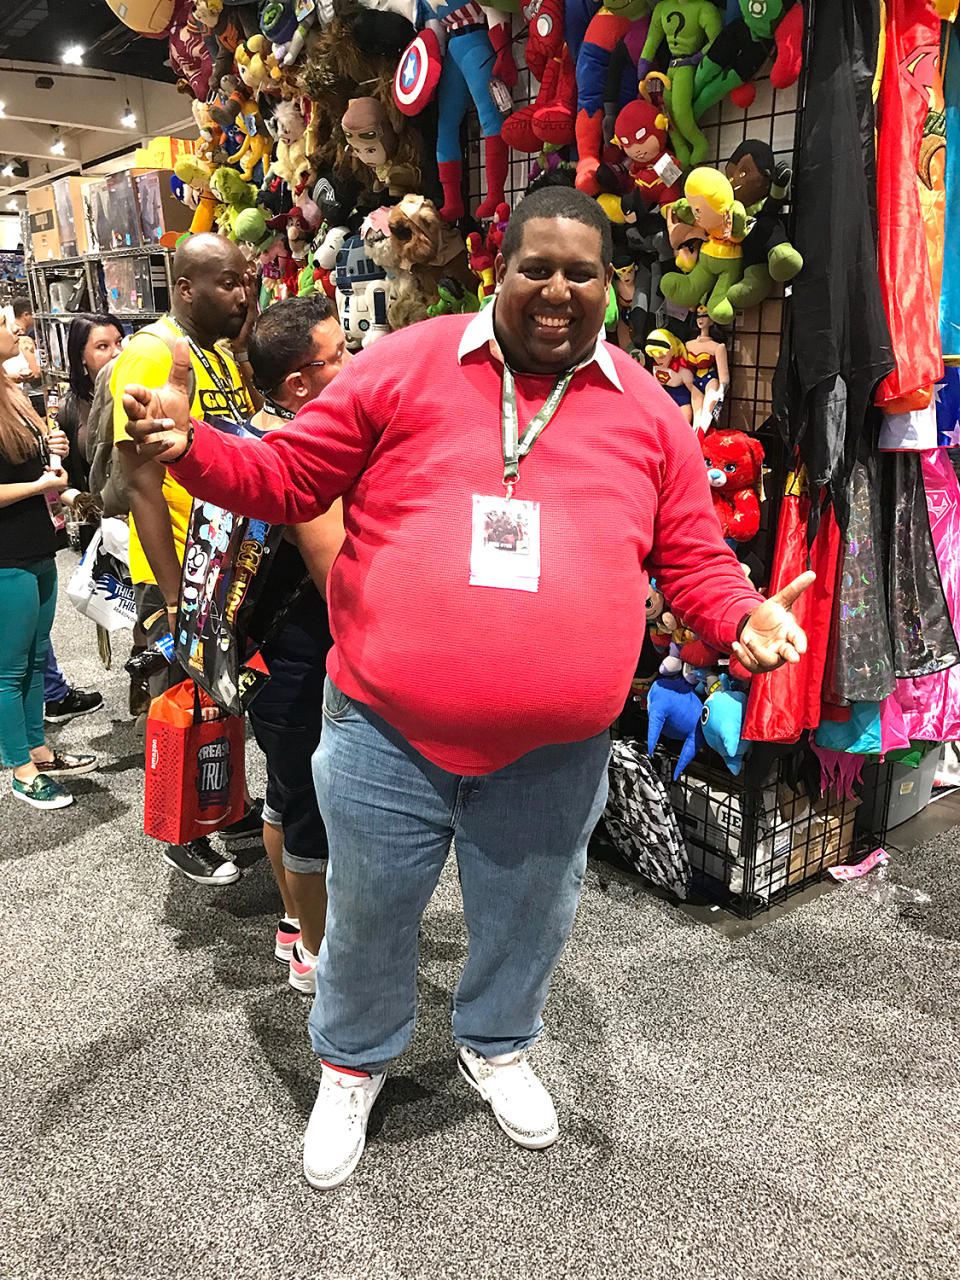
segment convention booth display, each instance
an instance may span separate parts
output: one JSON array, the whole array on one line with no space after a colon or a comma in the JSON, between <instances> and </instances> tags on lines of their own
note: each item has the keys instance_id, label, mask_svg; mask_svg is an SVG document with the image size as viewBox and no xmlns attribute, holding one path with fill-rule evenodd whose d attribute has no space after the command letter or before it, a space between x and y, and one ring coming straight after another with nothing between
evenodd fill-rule
<instances>
[{"instance_id":1,"label":"convention booth display","mask_svg":"<svg viewBox=\"0 0 960 1280\"><path fill-rule=\"evenodd\" d=\"M658 1L524 0L497 10L458 0L148 0L111 6L132 29L167 42L179 89L189 98L200 140L155 139L132 171L99 182L69 177L31 195L32 283L49 367L62 363L62 322L72 311L98 305L138 325L163 312L170 297L169 254L182 236L215 229L239 244L257 275L260 306L320 290L335 301L351 350L434 315L477 311L492 299L494 263L512 210L529 189L568 184L597 199L611 222L615 249L607 337L647 365L697 434L720 528L756 587L771 595L809 566L818 579L795 607L810 644L802 664L757 677L698 638L652 583L646 605L649 628L630 698L617 725L609 804L598 837L609 853L678 897L701 894L750 915L875 850L889 825L925 802L938 744L960 738L960 498L955 463L960 427L960 264L943 250L958 212L960 61L951 0L890 0L878 8L843 0ZM213 698L229 684L226 711L238 706L237 674L208 671L199 681ZM228 591L231 565L220 555L216 568Z\"/></svg>"}]
</instances>

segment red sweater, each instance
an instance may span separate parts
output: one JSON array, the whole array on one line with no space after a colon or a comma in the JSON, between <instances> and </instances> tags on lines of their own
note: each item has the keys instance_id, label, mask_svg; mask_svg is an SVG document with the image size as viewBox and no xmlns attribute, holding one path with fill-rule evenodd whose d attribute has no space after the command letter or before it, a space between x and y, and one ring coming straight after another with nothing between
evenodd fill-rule
<instances>
[{"instance_id":1,"label":"red sweater","mask_svg":"<svg viewBox=\"0 0 960 1280\"><path fill-rule=\"evenodd\" d=\"M339 688L383 717L427 758L454 774L484 775L543 745L583 740L607 728L624 706L643 640L648 572L689 624L710 643L729 650L739 619L761 601L722 539L695 434L653 378L626 354L609 347L623 391L615 390L595 361L578 370L557 413L521 465L517 496L541 503L541 577L537 593L469 585L472 495L503 495L500 426L501 367L485 346L457 360L467 318L456 316L425 321L380 339L356 358L293 422L259 440L233 438L199 423L190 452L170 470L197 497L273 522L299 523L317 516L342 494L346 539L329 575L328 590L333 646L327 670ZM520 374L516 388L521 432L548 394L552 378Z\"/></svg>"}]
</instances>

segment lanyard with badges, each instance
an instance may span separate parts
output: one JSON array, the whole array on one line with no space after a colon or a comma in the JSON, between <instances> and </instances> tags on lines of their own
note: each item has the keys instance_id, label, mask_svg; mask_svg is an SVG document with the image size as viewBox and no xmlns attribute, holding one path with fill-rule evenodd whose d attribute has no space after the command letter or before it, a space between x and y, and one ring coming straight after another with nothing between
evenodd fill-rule
<instances>
[{"instance_id":1,"label":"lanyard with badges","mask_svg":"<svg viewBox=\"0 0 960 1280\"><path fill-rule=\"evenodd\" d=\"M501 428L505 497L473 495L470 585L538 592L541 564L540 541L540 502L514 498L514 490L519 480L519 464L556 414L572 380L575 370L570 370L558 376L545 402L520 435L514 373L504 364L501 403Z\"/></svg>"},{"instance_id":2,"label":"lanyard with badges","mask_svg":"<svg viewBox=\"0 0 960 1280\"><path fill-rule=\"evenodd\" d=\"M502 441L504 468L503 479L508 499L512 499L519 475L519 462L530 450L537 439L556 414L572 380L575 370L569 370L558 377L544 404L529 422L521 438L519 430L514 372L504 363L501 401Z\"/></svg>"},{"instance_id":3,"label":"lanyard with badges","mask_svg":"<svg viewBox=\"0 0 960 1280\"><path fill-rule=\"evenodd\" d=\"M250 416L237 404L236 390L228 379L226 367L219 352L215 353L221 370L215 370L210 361L206 352L172 317L168 317L169 321L189 343L191 351L207 374L218 393L222 396L234 423L246 426Z\"/></svg>"}]
</instances>

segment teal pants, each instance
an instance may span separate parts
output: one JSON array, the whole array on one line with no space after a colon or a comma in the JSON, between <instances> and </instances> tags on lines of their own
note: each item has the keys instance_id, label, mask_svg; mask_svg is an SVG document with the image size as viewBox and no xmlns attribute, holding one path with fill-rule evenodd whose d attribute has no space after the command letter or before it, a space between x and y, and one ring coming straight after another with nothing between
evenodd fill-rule
<instances>
[{"instance_id":1,"label":"teal pants","mask_svg":"<svg viewBox=\"0 0 960 1280\"><path fill-rule=\"evenodd\" d=\"M0 762L11 770L30 762L30 749L42 746L45 740L43 719L44 703L43 680L45 663L57 599L57 573L55 559L46 557L21 568L0 568Z\"/></svg>"}]
</instances>

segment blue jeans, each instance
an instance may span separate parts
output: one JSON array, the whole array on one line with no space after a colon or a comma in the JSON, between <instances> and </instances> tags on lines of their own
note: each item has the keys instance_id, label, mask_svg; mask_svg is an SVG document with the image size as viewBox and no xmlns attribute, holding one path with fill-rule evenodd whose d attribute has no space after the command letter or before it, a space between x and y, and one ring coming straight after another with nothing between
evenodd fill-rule
<instances>
[{"instance_id":1,"label":"blue jeans","mask_svg":"<svg viewBox=\"0 0 960 1280\"><path fill-rule=\"evenodd\" d=\"M48 644L43 675L43 684L44 702L48 703L58 701L65 697L71 689L58 663L51 640Z\"/></svg>"},{"instance_id":2,"label":"blue jeans","mask_svg":"<svg viewBox=\"0 0 960 1280\"><path fill-rule=\"evenodd\" d=\"M415 1025L419 921L434 890L454 839L469 942L469 955L453 999L453 1039L487 1057L526 1048L537 1039L550 980L573 924L585 867L587 842L607 799L608 732L582 742L543 747L486 776L456 776L429 762L379 716L348 698L328 679L325 686L323 731L313 763L317 794L329 841L327 924L317 966L316 997L309 1020L313 1048L324 1060L341 1067L378 1073L406 1047Z\"/></svg>"}]
</instances>

